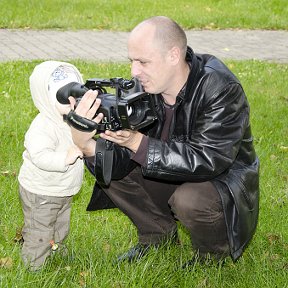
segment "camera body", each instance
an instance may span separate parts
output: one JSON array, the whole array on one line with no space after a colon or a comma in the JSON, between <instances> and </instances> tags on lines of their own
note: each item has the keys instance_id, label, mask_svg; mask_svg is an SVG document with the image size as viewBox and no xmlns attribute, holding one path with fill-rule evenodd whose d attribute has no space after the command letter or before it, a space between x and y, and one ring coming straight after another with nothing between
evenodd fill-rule
<instances>
[{"instance_id":1,"label":"camera body","mask_svg":"<svg viewBox=\"0 0 288 288\"><path fill-rule=\"evenodd\" d=\"M76 82L69 83L59 89L56 95L57 101L62 104L68 104L70 103L68 98L71 96L75 98L76 102L75 108L81 100L83 95L90 89L98 91L98 96L96 97L101 99L101 104L94 117L99 113L103 113L104 116L101 122L97 124L93 121L82 117L78 115L72 110L64 118L70 125L79 130L84 131L92 131L96 129L98 133L107 130L115 131L125 129L138 130L149 125L155 121L156 117L154 106L154 100L151 95L143 91L142 87L137 79L133 78L130 80L119 78L104 79L98 78L91 78L93 79L88 79L84 85ZM115 88L115 94L107 93L106 87Z\"/></svg>"}]
</instances>

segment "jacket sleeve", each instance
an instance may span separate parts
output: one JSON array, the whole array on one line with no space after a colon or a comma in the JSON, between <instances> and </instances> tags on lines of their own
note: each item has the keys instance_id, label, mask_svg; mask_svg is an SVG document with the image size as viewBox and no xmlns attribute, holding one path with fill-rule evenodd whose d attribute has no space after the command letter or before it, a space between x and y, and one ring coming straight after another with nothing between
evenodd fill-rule
<instances>
[{"instance_id":1,"label":"jacket sleeve","mask_svg":"<svg viewBox=\"0 0 288 288\"><path fill-rule=\"evenodd\" d=\"M57 139L54 135L54 130L52 126L47 123L49 122L42 123L36 118L32 123L30 127L25 136L24 145L29 156L30 160L36 166L40 169L50 172L66 172L70 166L65 165L65 160L67 155L67 151L56 151Z\"/></svg>"},{"instance_id":2,"label":"jacket sleeve","mask_svg":"<svg viewBox=\"0 0 288 288\"><path fill-rule=\"evenodd\" d=\"M149 138L149 142L146 160L146 165L141 167L145 176L166 180L193 182L198 181L207 181L222 173L231 166L237 156L245 130L249 124L249 108L246 97L240 84L235 83L229 83L216 93L213 89L202 88L203 100L200 108L196 111L197 116L193 118L193 123L188 123L191 127L187 136L177 137L172 138L168 143L154 138ZM183 123L180 125L188 125Z\"/></svg>"}]
</instances>

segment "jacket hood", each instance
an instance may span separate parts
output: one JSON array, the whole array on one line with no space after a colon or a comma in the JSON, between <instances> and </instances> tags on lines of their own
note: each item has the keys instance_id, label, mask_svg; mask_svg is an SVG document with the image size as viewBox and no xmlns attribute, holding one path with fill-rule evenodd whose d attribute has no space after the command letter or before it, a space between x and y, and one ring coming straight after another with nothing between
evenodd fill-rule
<instances>
[{"instance_id":1,"label":"jacket hood","mask_svg":"<svg viewBox=\"0 0 288 288\"><path fill-rule=\"evenodd\" d=\"M56 95L58 89L70 82L78 82L83 84L83 80L81 75L77 68L73 65L69 63L56 61L45 61L35 67L29 79L30 83L30 88L31 94L34 104L39 111L39 112L44 114L53 120L62 118L60 114L57 110L55 106L56 100L57 102Z\"/></svg>"}]
</instances>

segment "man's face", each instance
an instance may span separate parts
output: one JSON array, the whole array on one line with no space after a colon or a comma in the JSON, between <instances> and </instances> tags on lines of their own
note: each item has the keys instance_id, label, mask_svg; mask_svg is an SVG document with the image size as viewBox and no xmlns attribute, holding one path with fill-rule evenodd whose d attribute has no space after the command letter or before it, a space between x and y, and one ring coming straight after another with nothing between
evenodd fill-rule
<instances>
[{"instance_id":1,"label":"man's face","mask_svg":"<svg viewBox=\"0 0 288 288\"><path fill-rule=\"evenodd\" d=\"M143 28L138 31L133 31L130 36L128 42L128 55L131 62L131 72L132 76L139 79L145 91L149 93L154 94L165 93L166 90L169 89L169 83L171 83L171 78L173 74L173 67L169 61L168 52L164 52L162 47L160 47L159 42L154 40L154 27L149 26Z\"/></svg>"}]
</instances>

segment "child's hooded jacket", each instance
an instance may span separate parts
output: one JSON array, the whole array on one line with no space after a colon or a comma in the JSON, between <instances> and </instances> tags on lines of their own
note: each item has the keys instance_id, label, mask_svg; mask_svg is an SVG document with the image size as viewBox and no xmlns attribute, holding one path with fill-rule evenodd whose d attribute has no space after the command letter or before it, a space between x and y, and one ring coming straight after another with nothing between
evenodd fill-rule
<instances>
[{"instance_id":1,"label":"child's hooded jacket","mask_svg":"<svg viewBox=\"0 0 288 288\"><path fill-rule=\"evenodd\" d=\"M83 178L84 165L83 160L78 158L73 165L65 165L65 159L69 148L74 145L73 142L70 127L63 121L63 117L55 107L56 99L56 93L59 88L70 82L76 82L83 83L82 76L76 67L68 63L53 61L46 61L36 66L30 77L30 88L33 101L39 113L32 122L28 130L25 135L23 161L19 174L19 183L28 191L32 193L51 196L57 196L61 197L74 195L80 190Z\"/></svg>"}]
</instances>

